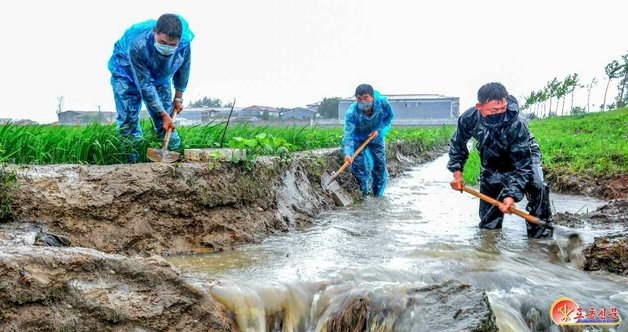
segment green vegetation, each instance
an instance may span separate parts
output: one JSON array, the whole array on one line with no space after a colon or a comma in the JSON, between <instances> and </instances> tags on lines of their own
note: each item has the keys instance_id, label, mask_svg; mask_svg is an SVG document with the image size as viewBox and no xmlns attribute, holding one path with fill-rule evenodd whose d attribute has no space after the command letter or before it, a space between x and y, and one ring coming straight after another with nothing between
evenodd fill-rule
<instances>
[{"instance_id":1,"label":"green vegetation","mask_svg":"<svg viewBox=\"0 0 628 332\"><path fill-rule=\"evenodd\" d=\"M613 111L536 120L531 121L531 129L541 145L544 166L551 170L558 170L569 173L585 173L595 176L620 174L628 171L628 132L628 108ZM50 125L20 126L8 124L0 127L0 162L20 164L52 164L63 163L108 164L125 163L127 159L126 144L117 134L114 126L94 124L87 126L54 126ZM225 147L247 149L247 158L259 155L285 155L290 152L339 146L342 136L342 128L300 127L296 126L282 127L235 125L226 130ZM420 144L429 149L438 145L446 144L454 131L454 127L411 128L396 127L389 134L388 141L403 140L411 144ZM223 125L178 126L182 139L182 148L196 148L219 147ZM479 172L479 156L473 150L464 171L465 182L475 185ZM148 146L159 147L161 142L155 137L150 122L142 122L146 139L140 149L140 161L146 161L145 152Z\"/></svg>"},{"instance_id":2,"label":"green vegetation","mask_svg":"<svg viewBox=\"0 0 628 332\"><path fill-rule=\"evenodd\" d=\"M113 164L126 163L129 143L121 139L116 133L115 125L92 124L87 126L63 126L45 125L21 126L8 124L0 127L0 145L5 147L5 151L0 151L0 161L18 164L57 164L70 163L93 164ZM247 155L283 155L290 152L322 148L339 147L342 136L342 128L299 127L295 126L285 127L235 125L228 128L225 138L225 147L242 148L247 149ZM454 127L434 127L430 128L394 128L389 135L389 140L396 140L400 139L429 148L446 143L454 131ZM219 147L224 126L220 123L200 126L179 126L178 130L182 139L182 149L191 148L212 148ZM146 121L141 123L145 138L140 147L140 161L146 161L146 147L160 147L161 141L156 138L150 122Z\"/></svg>"},{"instance_id":3,"label":"green vegetation","mask_svg":"<svg viewBox=\"0 0 628 332\"><path fill-rule=\"evenodd\" d=\"M624 108L613 111L561 117L531 121L530 126L532 132L539 142L543 155L543 165L551 171L558 170L564 173L587 174L594 176L614 175L628 172L628 113L628 108ZM476 152L472 152L465 168L464 176L466 183L475 184L479 173L479 156Z\"/></svg>"},{"instance_id":4,"label":"green vegetation","mask_svg":"<svg viewBox=\"0 0 628 332\"><path fill-rule=\"evenodd\" d=\"M115 134L115 127L95 124L83 127L42 125L22 126L7 124L0 127L0 145L4 146L5 151L0 155L0 159L10 163L39 164L64 163L79 163L96 164L119 163L127 160L127 155L124 151L125 143Z\"/></svg>"},{"instance_id":5,"label":"green vegetation","mask_svg":"<svg viewBox=\"0 0 628 332\"><path fill-rule=\"evenodd\" d=\"M0 222L7 221L12 211L12 200L11 191L15 188L17 181L16 172L7 170L1 163L0 166Z\"/></svg>"}]
</instances>

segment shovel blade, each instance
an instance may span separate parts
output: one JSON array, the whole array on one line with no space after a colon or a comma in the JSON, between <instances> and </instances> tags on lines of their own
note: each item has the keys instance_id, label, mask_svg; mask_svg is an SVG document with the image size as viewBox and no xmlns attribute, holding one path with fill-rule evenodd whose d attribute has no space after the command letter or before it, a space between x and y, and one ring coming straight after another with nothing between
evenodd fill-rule
<instances>
[{"instance_id":1,"label":"shovel blade","mask_svg":"<svg viewBox=\"0 0 628 332\"><path fill-rule=\"evenodd\" d=\"M169 151L164 154L166 155L162 155L162 162L169 163L173 163L179 160L180 158L180 154L177 152Z\"/></svg>"},{"instance_id":2,"label":"shovel blade","mask_svg":"<svg viewBox=\"0 0 628 332\"><path fill-rule=\"evenodd\" d=\"M149 148L147 151L147 156L149 160L156 162L160 162L171 163L175 162L180 159L180 154L177 152L165 150L165 151L161 149Z\"/></svg>"},{"instance_id":3,"label":"shovel blade","mask_svg":"<svg viewBox=\"0 0 628 332\"><path fill-rule=\"evenodd\" d=\"M337 206L347 206L352 204L353 200L334 178L338 173L327 171L321 176L321 185L323 189L330 194L334 201Z\"/></svg>"},{"instance_id":4,"label":"shovel blade","mask_svg":"<svg viewBox=\"0 0 628 332\"><path fill-rule=\"evenodd\" d=\"M321 184L322 188L328 191L334 192L337 191L340 186L336 180L335 181L335 176L336 176L335 172L325 171L322 176L321 180Z\"/></svg>"},{"instance_id":5,"label":"shovel blade","mask_svg":"<svg viewBox=\"0 0 628 332\"><path fill-rule=\"evenodd\" d=\"M161 162L162 159L161 154L162 151L159 149L152 148L148 148L147 153L147 158L152 161L157 162Z\"/></svg>"}]
</instances>

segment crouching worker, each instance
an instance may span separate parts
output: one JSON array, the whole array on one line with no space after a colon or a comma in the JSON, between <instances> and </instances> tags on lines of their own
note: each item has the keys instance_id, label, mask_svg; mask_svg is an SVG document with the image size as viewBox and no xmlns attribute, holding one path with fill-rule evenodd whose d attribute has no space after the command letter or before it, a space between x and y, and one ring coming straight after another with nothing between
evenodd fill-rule
<instances>
[{"instance_id":1,"label":"crouching worker","mask_svg":"<svg viewBox=\"0 0 628 332\"><path fill-rule=\"evenodd\" d=\"M385 138L391 128L394 117L393 109L387 99L374 92L372 85L362 84L357 87L355 93L356 101L348 109L345 115L344 135L342 141L342 148L345 158L345 162L351 163L351 170L364 196L371 194L378 197L383 196L387 181L388 174L386 166L386 153ZM362 152L352 159L354 152L370 137L374 137Z\"/></svg>"},{"instance_id":2,"label":"crouching worker","mask_svg":"<svg viewBox=\"0 0 628 332\"><path fill-rule=\"evenodd\" d=\"M497 207L484 201L480 201L479 213L480 219L479 227L486 229L501 229L504 213L511 213L510 209L526 195L528 200L527 211L538 218L549 222L551 217L549 190L544 181L541 166L541 154L539 146L533 135L529 131L527 119L520 111L517 100L507 92L506 88L501 83L490 83L481 87L478 92L478 102L475 107L468 109L459 117L457 129L451 140L448 167L453 174L452 188L461 191L464 185L463 172L469 153L467 143L472 136L476 141L481 161L480 180L480 192L501 201L501 205ZM552 232L537 225L526 221L528 237L538 238L551 237Z\"/></svg>"},{"instance_id":3,"label":"crouching worker","mask_svg":"<svg viewBox=\"0 0 628 332\"><path fill-rule=\"evenodd\" d=\"M185 20L179 16L172 14L163 14L157 21L151 20L135 24L125 31L124 35L115 43L113 53L108 63L111 76L110 80L113 90L117 114L117 128L122 137L131 142L134 146L128 158L131 163L137 162L139 155L138 151L143 134L139 121L142 102L146 105L147 110L153 122L158 137L162 139L167 131L174 128L173 114L183 111L183 94L187 87L190 72L191 58L190 44L194 37ZM178 149L180 144L179 132L173 130L170 142L170 149ZM173 98L172 91L173 83L175 91Z\"/></svg>"}]
</instances>

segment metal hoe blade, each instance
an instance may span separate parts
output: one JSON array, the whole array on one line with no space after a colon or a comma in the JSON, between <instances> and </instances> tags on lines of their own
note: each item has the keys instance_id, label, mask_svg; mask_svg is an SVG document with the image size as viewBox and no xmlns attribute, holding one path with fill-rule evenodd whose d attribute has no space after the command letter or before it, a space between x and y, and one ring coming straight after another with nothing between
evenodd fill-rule
<instances>
[{"instance_id":1,"label":"metal hoe blade","mask_svg":"<svg viewBox=\"0 0 628 332\"><path fill-rule=\"evenodd\" d=\"M334 172L326 171L323 174L321 178L321 185L324 190L331 191L333 192L339 189L339 185L335 180L338 175L338 173Z\"/></svg>"},{"instance_id":2,"label":"metal hoe blade","mask_svg":"<svg viewBox=\"0 0 628 332\"><path fill-rule=\"evenodd\" d=\"M160 149L150 148L147 151L147 156L151 161L158 162L173 163L180 159L180 154L178 152Z\"/></svg>"}]
</instances>

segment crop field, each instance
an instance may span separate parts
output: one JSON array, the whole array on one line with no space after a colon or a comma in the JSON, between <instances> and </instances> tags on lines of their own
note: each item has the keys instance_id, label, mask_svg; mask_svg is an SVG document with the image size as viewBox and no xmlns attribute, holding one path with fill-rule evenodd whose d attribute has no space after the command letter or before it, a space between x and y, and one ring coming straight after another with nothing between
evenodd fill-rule
<instances>
[{"instance_id":1,"label":"crop field","mask_svg":"<svg viewBox=\"0 0 628 332\"><path fill-rule=\"evenodd\" d=\"M19 164L117 164L126 162L131 143L124 140L117 133L114 125L95 124L83 126L30 125L22 126L9 124L0 126L0 162ZM314 127L262 127L246 125L233 125L226 130L224 147L247 149L248 154L257 155L274 155L286 150L292 152L321 148L339 147L342 137L342 128ZM386 140L403 140L411 144L422 144L427 148L446 143L454 132L454 127L431 127L427 128L393 128ZM220 124L199 126L177 126L182 141L181 148L214 148L220 146L224 126ZM160 147L161 142L157 138L150 122L146 121L142 123L145 138L137 144L141 162L146 161L146 147Z\"/></svg>"}]
</instances>

